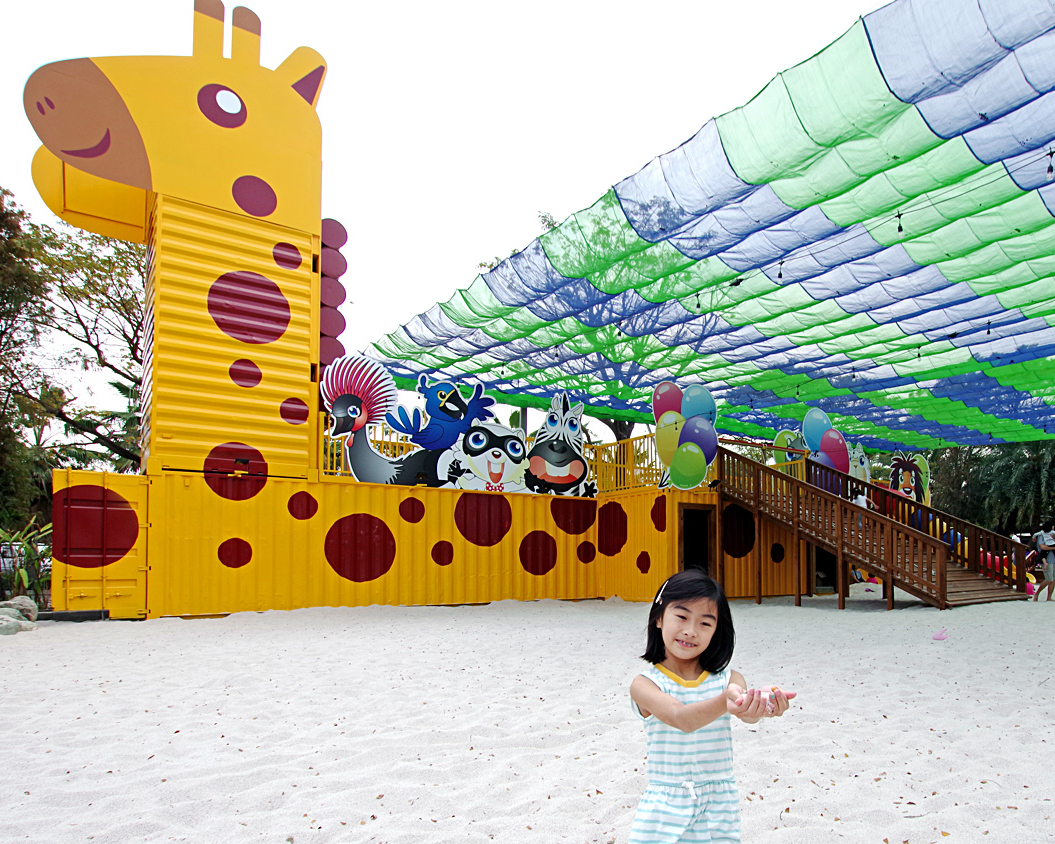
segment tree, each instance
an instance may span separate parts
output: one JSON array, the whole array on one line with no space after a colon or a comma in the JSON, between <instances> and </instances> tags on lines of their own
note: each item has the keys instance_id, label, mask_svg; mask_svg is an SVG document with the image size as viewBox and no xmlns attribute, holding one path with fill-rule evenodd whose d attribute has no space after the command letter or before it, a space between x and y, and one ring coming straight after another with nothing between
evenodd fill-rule
<instances>
[{"instance_id":1,"label":"tree","mask_svg":"<svg viewBox=\"0 0 1055 844\"><path fill-rule=\"evenodd\" d=\"M139 466L138 399L141 378L144 286L147 271L145 247L78 231L64 224L59 227L30 225L30 239L34 268L45 283L46 295L26 316L37 336L49 341L38 346L36 367L17 376L13 390L27 415L51 419L62 428L73 454L90 454L120 472ZM116 411L90 407L67 381L72 370L109 375L109 384L125 400L125 409Z\"/></svg>"},{"instance_id":2,"label":"tree","mask_svg":"<svg viewBox=\"0 0 1055 844\"><path fill-rule=\"evenodd\" d=\"M33 492L24 446L18 435L16 420L18 413L14 388L30 370L28 353L37 339L39 331L29 315L44 297L44 283L31 267L32 253L25 229L26 215L14 202L11 193L0 187L0 527L13 527L26 521Z\"/></svg>"}]
</instances>

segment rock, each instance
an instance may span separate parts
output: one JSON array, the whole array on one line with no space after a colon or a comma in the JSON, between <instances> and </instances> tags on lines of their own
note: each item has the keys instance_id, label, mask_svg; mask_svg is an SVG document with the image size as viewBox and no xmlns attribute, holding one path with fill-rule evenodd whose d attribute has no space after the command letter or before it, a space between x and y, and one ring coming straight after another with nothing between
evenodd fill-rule
<instances>
[{"instance_id":1,"label":"rock","mask_svg":"<svg viewBox=\"0 0 1055 844\"><path fill-rule=\"evenodd\" d=\"M34 601L27 596L17 596L7 601L0 601L0 608L9 608L17 610L27 619L31 622L35 622L38 615L38 608Z\"/></svg>"},{"instance_id":2,"label":"rock","mask_svg":"<svg viewBox=\"0 0 1055 844\"><path fill-rule=\"evenodd\" d=\"M0 617L5 617L19 621L28 620L16 609L8 607L0 607Z\"/></svg>"},{"instance_id":3,"label":"rock","mask_svg":"<svg viewBox=\"0 0 1055 844\"><path fill-rule=\"evenodd\" d=\"M5 617L0 617L0 635L13 635L16 633L21 631L21 622Z\"/></svg>"}]
</instances>

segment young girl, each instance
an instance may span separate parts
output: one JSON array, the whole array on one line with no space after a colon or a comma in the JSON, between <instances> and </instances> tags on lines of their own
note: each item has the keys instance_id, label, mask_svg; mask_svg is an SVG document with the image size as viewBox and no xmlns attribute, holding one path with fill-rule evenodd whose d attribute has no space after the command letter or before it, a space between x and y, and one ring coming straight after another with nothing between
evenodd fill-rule
<instances>
[{"instance_id":1,"label":"young girl","mask_svg":"<svg viewBox=\"0 0 1055 844\"><path fill-rule=\"evenodd\" d=\"M740 842L737 786L733 775L730 713L747 723L783 715L796 694L773 687L748 690L742 674L728 668L734 646L734 630L729 605L718 583L697 570L687 570L671 576L658 591L649 614L646 651L642 657L653 665L632 680L630 692L635 710L643 720L646 732L648 786L640 802L631 831L630 844L658 844L662 842Z\"/></svg>"}]
</instances>

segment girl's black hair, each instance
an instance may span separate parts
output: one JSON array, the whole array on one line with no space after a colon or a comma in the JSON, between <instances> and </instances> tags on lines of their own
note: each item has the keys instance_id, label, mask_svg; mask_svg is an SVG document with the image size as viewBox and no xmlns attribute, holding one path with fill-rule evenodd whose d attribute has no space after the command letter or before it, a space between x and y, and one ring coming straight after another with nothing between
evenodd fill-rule
<instances>
[{"instance_id":1,"label":"girl's black hair","mask_svg":"<svg viewBox=\"0 0 1055 844\"><path fill-rule=\"evenodd\" d=\"M661 632L656 625L667 605L675 602L705 599L713 601L718 609L715 631L707 648L699 658L701 669L713 673L726 669L731 660L735 643L735 632L729 605L721 586L714 580L697 569L689 569L671 576L660 588L652 604L648 620L646 652L640 658L655 664L662 662L667 656Z\"/></svg>"}]
</instances>

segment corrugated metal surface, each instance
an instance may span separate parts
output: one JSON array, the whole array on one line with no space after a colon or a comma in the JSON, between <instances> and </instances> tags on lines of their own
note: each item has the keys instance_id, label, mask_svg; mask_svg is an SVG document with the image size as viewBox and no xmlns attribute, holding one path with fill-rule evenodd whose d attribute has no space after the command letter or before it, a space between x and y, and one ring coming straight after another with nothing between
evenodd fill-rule
<instances>
[{"instance_id":1,"label":"corrugated metal surface","mask_svg":"<svg viewBox=\"0 0 1055 844\"><path fill-rule=\"evenodd\" d=\"M147 477L64 470L54 472L52 606L59 611L107 609L113 618L138 618L147 615L147 512L148 490Z\"/></svg>"},{"instance_id":2,"label":"corrugated metal surface","mask_svg":"<svg viewBox=\"0 0 1055 844\"><path fill-rule=\"evenodd\" d=\"M317 237L257 220L159 196L152 213L152 267L147 308L152 324L153 347L147 354L149 472L167 469L200 471L212 448L228 442L244 443L261 453L270 474L307 477L312 456L316 415L316 387L311 381L311 364L317 360L317 308L310 307L319 280L312 270L312 256L318 253ZM245 362L237 383L231 368L237 360ZM295 251L275 252L277 244L289 244ZM230 272L242 274L216 285L217 281ZM296 268L286 256L300 255Z\"/></svg>"},{"instance_id":3,"label":"corrugated metal surface","mask_svg":"<svg viewBox=\"0 0 1055 844\"><path fill-rule=\"evenodd\" d=\"M793 532L766 519L755 519L754 544L744 556L735 557L723 551L723 584L728 597L756 597L758 587L758 553L761 553L762 596L795 595L795 574L796 554L801 555L800 595L807 591L809 567L805 543L800 541L797 548Z\"/></svg>"},{"instance_id":4,"label":"corrugated metal surface","mask_svg":"<svg viewBox=\"0 0 1055 844\"><path fill-rule=\"evenodd\" d=\"M166 473L151 477L150 616L196 614L333 605L478 603L505 599L586 598L598 595L603 557L581 546L597 543L596 502L521 494L470 493L414 487L359 484L342 479L313 483L269 477L260 492L245 500L226 500L215 494L198 474ZM554 507L574 508L556 519Z\"/></svg>"}]
</instances>

